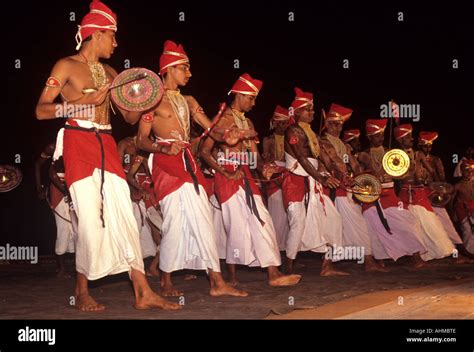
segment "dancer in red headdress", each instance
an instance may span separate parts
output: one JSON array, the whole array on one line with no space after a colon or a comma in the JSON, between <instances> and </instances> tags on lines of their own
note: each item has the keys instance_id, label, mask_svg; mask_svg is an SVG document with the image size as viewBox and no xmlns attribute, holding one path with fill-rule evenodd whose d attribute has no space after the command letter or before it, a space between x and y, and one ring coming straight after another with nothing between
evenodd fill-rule
<instances>
[{"instance_id":1,"label":"dancer in red headdress","mask_svg":"<svg viewBox=\"0 0 474 352\"><path fill-rule=\"evenodd\" d=\"M383 144L385 131L387 123L387 119L367 119L365 130L371 146L359 154L359 161L365 172L370 173L377 177L382 184L382 191L379 199L373 203L363 204L363 214L367 221L370 232L377 235L372 242L372 251L375 259L391 259L396 260L403 256L413 255L413 265L416 269L425 265L421 259L420 254L426 255L426 249L421 238L423 236L421 226L414 215L404 206L402 201L395 195L393 177L387 174L382 165L382 160L387 150Z\"/></svg>"},{"instance_id":2,"label":"dancer in red headdress","mask_svg":"<svg viewBox=\"0 0 474 352\"><path fill-rule=\"evenodd\" d=\"M254 138L246 138L236 143L219 143L220 157L216 160L211 152L215 142L209 138L203 143L201 150L203 159L216 171L215 180L215 193L221 205L224 225L227 233L227 251L226 260L230 273L230 279L233 284L237 285L236 270L236 264L267 268L270 286L287 286L297 284L302 276L296 275L282 275L278 270L281 260L272 219L264 204L258 188L251 173L251 169L256 169L269 177L272 169L266 167L260 158ZM248 74L243 74L237 80L228 94L233 96L231 106L227 108L217 126L226 129L236 129L244 131L253 131L254 127L252 122L245 116L253 107L263 84L260 80L254 79Z\"/></svg>"},{"instance_id":3,"label":"dancer in red headdress","mask_svg":"<svg viewBox=\"0 0 474 352\"><path fill-rule=\"evenodd\" d=\"M165 44L160 60L160 73L164 78L165 96L152 113L143 115L140 121L137 144L139 148L151 152L149 162L156 195L163 215L162 236L160 251L161 289L164 296L179 296L183 294L172 285L170 272L185 269L208 271L211 286L210 295L215 296L227 295L236 296L247 296L246 292L238 290L226 284L221 275L216 239L208 197L207 183L191 151L190 144L190 129L191 117L204 128L209 128L211 123L193 96L182 95L178 87L185 87L191 77L190 62L182 46L168 40ZM155 143L149 139L150 132L154 133Z\"/></svg>"},{"instance_id":4,"label":"dancer in red headdress","mask_svg":"<svg viewBox=\"0 0 474 352\"><path fill-rule=\"evenodd\" d=\"M446 182L444 167L442 160L431 153L433 143L438 137L438 132L433 132L421 131L418 136L418 149L417 154L421 155L424 160L423 164L422 181L427 188L428 194L432 191L429 186L431 182ZM454 244L462 244L462 240L452 222L444 206L433 206L433 210L441 221L445 230Z\"/></svg>"},{"instance_id":5,"label":"dancer in red headdress","mask_svg":"<svg viewBox=\"0 0 474 352\"><path fill-rule=\"evenodd\" d=\"M166 301L151 290L145 276L137 226L133 213L129 190L117 151L115 142L111 134L108 87L117 74L110 66L101 63L100 60L110 58L117 44L115 37L117 26L117 17L106 5L98 1L93 1L90 5L90 12L83 18L76 37L78 54L61 59L55 65L43 91L36 108L37 119L67 118L65 127L58 135L54 158L57 159L62 153L65 166L65 178L78 219L78 230L76 246L76 306L83 311L95 311L104 309L104 306L96 302L89 294L87 280L94 280L102 277L127 271L132 279L135 296L135 308L140 309L158 308L177 309L181 306ZM140 114L121 111L127 121L133 123L139 119ZM54 104L55 99L60 95L64 104ZM83 89L93 89L94 93L84 94ZM61 111L66 105L73 108Z\"/></svg>"},{"instance_id":6,"label":"dancer in red headdress","mask_svg":"<svg viewBox=\"0 0 474 352\"><path fill-rule=\"evenodd\" d=\"M290 117L289 110L281 107L277 106L271 119L270 125L270 129L273 133L269 136L263 139L263 151L262 156L265 163L272 163L284 170L285 163L284 137L286 128L293 122L293 118ZM285 250L287 237L289 230L289 226L287 214L283 202L281 184L282 178L276 178L276 179L266 183L265 188L267 198L268 209L273 221L276 233L278 246L281 251Z\"/></svg>"},{"instance_id":7,"label":"dancer in red headdress","mask_svg":"<svg viewBox=\"0 0 474 352\"><path fill-rule=\"evenodd\" d=\"M413 128L411 124L403 124L394 128L394 136L400 146L410 157L410 166L408 172L401 177L401 184L400 198L403 202L405 207L417 218L421 225L424 234L420 238L429 252L422 255L422 259L427 260L443 258L454 254L456 250L441 222L434 211L432 206L428 198L427 190L422 183L423 165L427 164L425 157L422 153L413 151L413 135L412 137Z\"/></svg>"},{"instance_id":8,"label":"dancer in red headdress","mask_svg":"<svg viewBox=\"0 0 474 352\"><path fill-rule=\"evenodd\" d=\"M339 182L329 174L320 161L321 154L320 143L318 137L311 128L310 124L314 117L313 93L305 92L295 87L295 97L290 108L294 113L295 123L287 128L285 136L285 161L289 174L284 178L282 187L284 205L287 210L290 228L286 244L286 271L289 273L293 272L293 264L299 251L311 251L319 253L326 253L336 247L340 248L342 244L342 228L341 217L329 198L323 192L323 186L334 188L338 186ZM347 275L347 273L335 269L331 262L338 260L333 256L324 258L320 274L324 276L335 275Z\"/></svg>"},{"instance_id":9,"label":"dancer in red headdress","mask_svg":"<svg viewBox=\"0 0 474 352\"><path fill-rule=\"evenodd\" d=\"M329 171L346 186L352 186L353 182L353 176L361 173L361 168L359 164L352 154L350 147L339 138L343 125L352 116L352 110L337 104L332 104L328 113L324 115L325 119L325 131L324 135L321 139L321 147L326 154L330 163L325 164ZM366 271L388 271L378 265L373 256L371 242L376 234L369 232L367 222L363 216L361 206L353 200L352 194L347 192L345 187L340 187L335 190L332 198L342 219L343 231L343 245L362 249L364 258L360 258L359 262L363 261Z\"/></svg>"}]
</instances>

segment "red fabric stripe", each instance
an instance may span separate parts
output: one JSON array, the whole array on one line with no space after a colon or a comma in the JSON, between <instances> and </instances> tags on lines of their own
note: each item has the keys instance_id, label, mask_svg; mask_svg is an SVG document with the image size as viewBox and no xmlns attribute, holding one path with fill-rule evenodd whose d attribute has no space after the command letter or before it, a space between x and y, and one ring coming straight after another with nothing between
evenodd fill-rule
<instances>
[{"instance_id":1,"label":"red fabric stripe","mask_svg":"<svg viewBox=\"0 0 474 352\"><path fill-rule=\"evenodd\" d=\"M63 156L65 168L65 182L69 186L78 181L92 175L95 169L101 169L101 154L100 145L95 133L91 132L65 129L64 133L63 150ZM105 171L115 174L125 180L125 176L118 153L116 144L112 136L107 134L102 133L101 136L104 148L105 164Z\"/></svg>"},{"instance_id":2,"label":"red fabric stripe","mask_svg":"<svg viewBox=\"0 0 474 352\"><path fill-rule=\"evenodd\" d=\"M219 173L216 173L215 178L214 190L217 198L221 204L223 203L233 196L239 189L239 187L245 188L243 179L237 180L228 180L226 177ZM249 181L251 189L254 195L260 195L260 192L254 181L252 176L248 165L242 165L240 168L245 174ZM223 165L223 168L229 171L234 171L234 165Z\"/></svg>"},{"instance_id":3,"label":"red fabric stripe","mask_svg":"<svg viewBox=\"0 0 474 352\"><path fill-rule=\"evenodd\" d=\"M182 152L174 156L167 155L162 153L157 153L153 155L153 167L152 176L154 183L155 195L160 202L163 198L177 190L185 183L194 183L189 172L185 170ZM211 190L197 163L187 148L186 150L193 166L193 170L196 175L199 184L203 186L208 196L211 196Z\"/></svg>"},{"instance_id":4,"label":"red fabric stripe","mask_svg":"<svg viewBox=\"0 0 474 352\"><path fill-rule=\"evenodd\" d=\"M417 205L422 206L428 210L428 211L433 212L433 209L429 200L427 196L427 194L424 188L414 188L411 190L412 198L412 205ZM400 197L403 202L408 206L410 204L409 201L409 192L408 188L402 188L400 192Z\"/></svg>"}]
</instances>

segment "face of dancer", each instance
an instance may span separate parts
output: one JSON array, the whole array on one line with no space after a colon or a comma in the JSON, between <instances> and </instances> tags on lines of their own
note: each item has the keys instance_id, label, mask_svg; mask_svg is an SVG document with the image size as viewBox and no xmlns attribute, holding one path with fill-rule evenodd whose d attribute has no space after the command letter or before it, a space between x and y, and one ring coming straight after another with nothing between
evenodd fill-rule
<instances>
[{"instance_id":1,"label":"face of dancer","mask_svg":"<svg viewBox=\"0 0 474 352\"><path fill-rule=\"evenodd\" d=\"M379 147L383 145L384 139L384 133L381 132L370 136L368 136L368 138L372 147Z\"/></svg>"},{"instance_id":2,"label":"face of dancer","mask_svg":"<svg viewBox=\"0 0 474 352\"><path fill-rule=\"evenodd\" d=\"M398 139L398 141L403 149L409 149L413 147L413 138L411 133L408 133L407 135Z\"/></svg>"},{"instance_id":3,"label":"face of dancer","mask_svg":"<svg viewBox=\"0 0 474 352\"><path fill-rule=\"evenodd\" d=\"M280 134L284 134L285 131L289 124L289 120L286 120L282 121L275 121L273 122L275 127L275 133Z\"/></svg>"},{"instance_id":4,"label":"face of dancer","mask_svg":"<svg viewBox=\"0 0 474 352\"><path fill-rule=\"evenodd\" d=\"M432 144L420 144L419 147L422 152L426 155L429 155L431 152L432 148Z\"/></svg>"},{"instance_id":5,"label":"face of dancer","mask_svg":"<svg viewBox=\"0 0 474 352\"><path fill-rule=\"evenodd\" d=\"M111 57L115 49L118 45L115 36L115 32L111 30L105 30L103 31L97 31L92 34L93 38L95 42L99 58L107 59Z\"/></svg>"},{"instance_id":6,"label":"face of dancer","mask_svg":"<svg viewBox=\"0 0 474 352\"><path fill-rule=\"evenodd\" d=\"M255 105L256 97L252 95L238 93L236 96L236 102L241 111L245 113L250 111Z\"/></svg>"},{"instance_id":7,"label":"face of dancer","mask_svg":"<svg viewBox=\"0 0 474 352\"><path fill-rule=\"evenodd\" d=\"M314 117L314 106L311 104L295 110L295 115L298 120L298 122L303 122L310 123L313 121Z\"/></svg>"},{"instance_id":8,"label":"face of dancer","mask_svg":"<svg viewBox=\"0 0 474 352\"><path fill-rule=\"evenodd\" d=\"M360 152L362 148L361 142L359 137L356 137L348 142L349 144L352 148L354 152Z\"/></svg>"},{"instance_id":9,"label":"face of dancer","mask_svg":"<svg viewBox=\"0 0 474 352\"><path fill-rule=\"evenodd\" d=\"M341 121L326 121L325 125L328 133L332 135L332 136L339 137L341 132L342 132L343 126L343 122Z\"/></svg>"},{"instance_id":10,"label":"face of dancer","mask_svg":"<svg viewBox=\"0 0 474 352\"><path fill-rule=\"evenodd\" d=\"M168 75L176 82L178 86L186 86L192 76L192 75L189 64L180 64L175 66L168 68Z\"/></svg>"}]
</instances>

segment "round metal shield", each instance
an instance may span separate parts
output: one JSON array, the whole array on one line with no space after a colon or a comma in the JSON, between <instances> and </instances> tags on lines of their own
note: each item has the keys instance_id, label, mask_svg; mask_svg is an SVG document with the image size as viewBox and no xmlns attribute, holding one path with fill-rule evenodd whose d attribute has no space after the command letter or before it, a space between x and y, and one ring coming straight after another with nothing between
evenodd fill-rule
<instances>
[{"instance_id":1,"label":"round metal shield","mask_svg":"<svg viewBox=\"0 0 474 352\"><path fill-rule=\"evenodd\" d=\"M453 197L454 191L454 186L448 183L442 182L433 182L428 185L432 192L428 196L432 205L436 207L443 207L447 205Z\"/></svg>"},{"instance_id":2,"label":"round metal shield","mask_svg":"<svg viewBox=\"0 0 474 352\"><path fill-rule=\"evenodd\" d=\"M410 163L410 159L407 153L400 149L393 149L385 153L382 161L382 165L385 171L390 175L396 177L404 175L409 169Z\"/></svg>"},{"instance_id":3,"label":"round metal shield","mask_svg":"<svg viewBox=\"0 0 474 352\"><path fill-rule=\"evenodd\" d=\"M354 178L355 184L352 188L355 199L356 197L360 201L366 203L370 203L376 201L380 196L382 189L380 181L374 176L370 174L360 174Z\"/></svg>"},{"instance_id":4,"label":"round metal shield","mask_svg":"<svg viewBox=\"0 0 474 352\"><path fill-rule=\"evenodd\" d=\"M162 98L164 91L163 83L158 75L152 71L144 68L131 68L120 73L114 80L111 87L111 97L115 104L121 108L128 111L145 111L150 109L156 105Z\"/></svg>"},{"instance_id":5,"label":"round metal shield","mask_svg":"<svg viewBox=\"0 0 474 352\"><path fill-rule=\"evenodd\" d=\"M14 166L8 165L0 165L0 193L2 193L10 191L17 187L21 182L22 178L22 174L20 170Z\"/></svg>"}]
</instances>

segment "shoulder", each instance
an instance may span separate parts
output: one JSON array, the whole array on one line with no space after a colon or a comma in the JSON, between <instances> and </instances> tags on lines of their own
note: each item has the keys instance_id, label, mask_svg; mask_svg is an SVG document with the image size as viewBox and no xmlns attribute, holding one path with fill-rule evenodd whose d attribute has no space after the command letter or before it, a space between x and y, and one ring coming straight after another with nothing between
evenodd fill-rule
<instances>
[{"instance_id":1,"label":"shoulder","mask_svg":"<svg viewBox=\"0 0 474 352\"><path fill-rule=\"evenodd\" d=\"M183 95L183 96L188 104L191 106L194 106L199 105L197 101L193 96L189 95Z\"/></svg>"},{"instance_id":2,"label":"shoulder","mask_svg":"<svg viewBox=\"0 0 474 352\"><path fill-rule=\"evenodd\" d=\"M53 67L53 73L64 73L64 74L73 69L79 62L75 60L71 57L66 57L62 58L57 61L56 62Z\"/></svg>"},{"instance_id":3,"label":"shoulder","mask_svg":"<svg viewBox=\"0 0 474 352\"><path fill-rule=\"evenodd\" d=\"M253 129L254 129L254 125L252 121L248 118L246 118L246 120L250 128L251 127Z\"/></svg>"},{"instance_id":4,"label":"shoulder","mask_svg":"<svg viewBox=\"0 0 474 352\"><path fill-rule=\"evenodd\" d=\"M222 115L220 121L220 122L227 123L232 123L234 122L234 118L230 110L226 110Z\"/></svg>"}]
</instances>

